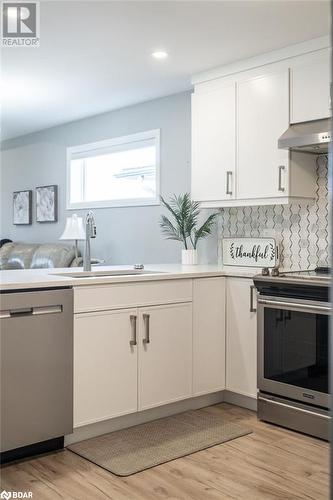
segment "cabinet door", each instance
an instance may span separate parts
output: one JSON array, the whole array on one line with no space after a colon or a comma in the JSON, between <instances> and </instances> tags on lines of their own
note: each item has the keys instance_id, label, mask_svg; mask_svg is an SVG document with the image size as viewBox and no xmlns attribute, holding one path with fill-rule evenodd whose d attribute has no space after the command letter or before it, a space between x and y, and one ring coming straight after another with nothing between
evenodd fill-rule
<instances>
[{"instance_id":1,"label":"cabinet door","mask_svg":"<svg viewBox=\"0 0 333 500\"><path fill-rule=\"evenodd\" d=\"M200 395L225 389L225 278L207 278L195 279L193 282L193 395Z\"/></svg>"},{"instance_id":2,"label":"cabinet door","mask_svg":"<svg viewBox=\"0 0 333 500\"><path fill-rule=\"evenodd\" d=\"M192 303L187 303L174 305L149 307L139 310L140 325L139 346L139 380L138 384L139 396L139 409L141 410L181 400L191 396L192 388Z\"/></svg>"},{"instance_id":3,"label":"cabinet door","mask_svg":"<svg viewBox=\"0 0 333 500\"><path fill-rule=\"evenodd\" d=\"M213 90L197 91L192 96L192 169L191 173L192 185L192 198L199 201L212 201L234 199L235 157L236 150L235 129L235 82Z\"/></svg>"},{"instance_id":4,"label":"cabinet door","mask_svg":"<svg viewBox=\"0 0 333 500\"><path fill-rule=\"evenodd\" d=\"M138 314L136 309L131 310L127 309L94 313L88 313L76 315L74 321L74 426L79 426L107 419L112 417L137 411L137 346L129 342L135 340L135 318Z\"/></svg>"},{"instance_id":5,"label":"cabinet door","mask_svg":"<svg viewBox=\"0 0 333 500\"><path fill-rule=\"evenodd\" d=\"M240 278L227 278L227 314L226 349L226 388L233 392L252 397L257 397L257 326L256 313L252 310L256 307L255 292L253 288L253 302L252 299L251 287L254 281Z\"/></svg>"},{"instance_id":6,"label":"cabinet door","mask_svg":"<svg viewBox=\"0 0 333 500\"><path fill-rule=\"evenodd\" d=\"M289 126L289 70L281 70L277 72L271 72L239 82L238 89L238 158L237 181L237 199L274 198L288 195L288 151L278 149L278 139Z\"/></svg>"},{"instance_id":7,"label":"cabinet door","mask_svg":"<svg viewBox=\"0 0 333 500\"><path fill-rule=\"evenodd\" d=\"M291 68L291 123L295 123L326 118L330 117L330 70L329 49L312 54L302 59Z\"/></svg>"}]
</instances>

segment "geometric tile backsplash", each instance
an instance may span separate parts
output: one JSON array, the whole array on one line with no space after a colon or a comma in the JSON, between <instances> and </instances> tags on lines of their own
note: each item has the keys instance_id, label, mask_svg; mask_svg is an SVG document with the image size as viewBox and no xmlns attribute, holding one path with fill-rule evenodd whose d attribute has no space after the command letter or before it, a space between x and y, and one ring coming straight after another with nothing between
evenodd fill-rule
<instances>
[{"instance_id":1,"label":"geometric tile backsplash","mask_svg":"<svg viewBox=\"0 0 333 500\"><path fill-rule=\"evenodd\" d=\"M287 270L312 269L318 265L329 265L329 211L328 188L328 170L327 157L319 156L317 164L316 195L315 201L308 205L301 205L297 204L250 207L222 208L218 220L219 262L222 263L221 241L223 237L233 236L254 237L274 237L279 245L280 255L280 268Z\"/></svg>"}]
</instances>

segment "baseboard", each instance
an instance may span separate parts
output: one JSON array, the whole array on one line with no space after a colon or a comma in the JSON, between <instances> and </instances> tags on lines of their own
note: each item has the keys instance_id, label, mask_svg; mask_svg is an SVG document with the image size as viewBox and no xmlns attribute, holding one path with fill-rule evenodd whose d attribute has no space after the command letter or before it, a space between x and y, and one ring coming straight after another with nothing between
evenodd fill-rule
<instances>
[{"instance_id":1,"label":"baseboard","mask_svg":"<svg viewBox=\"0 0 333 500\"><path fill-rule=\"evenodd\" d=\"M77 428L72 434L65 436L65 446L86 439L143 423L175 414L190 410L197 409L223 402L224 398L224 391L220 391L215 393L188 399L163 406L123 416Z\"/></svg>"},{"instance_id":2,"label":"baseboard","mask_svg":"<svg viewBox=\"0 0 333 500\"><path fill-rule=\"evenodd\" d=\"M257 411L257 399L255 398L243 395L229 391L225 390L223 396L223 400L228 403L248 409L253 411Z\"/></svg>"},{"instance_id":3,"label":"baseboard","mask_svg":"<svg viewBox=\"0 0 333 500\"><path fill-rule=\"evenodd\" d=\"M122 416L76 428L72 434L65 436L65 446L77 442L104 434L150 421L186 411L205 407L223 402L229 403L255 411L257 411L257 400L254 398L238 394L228 391L219 391L219 392L188 399L170 404L147 410Z\"/></svg>"}]
</instances>

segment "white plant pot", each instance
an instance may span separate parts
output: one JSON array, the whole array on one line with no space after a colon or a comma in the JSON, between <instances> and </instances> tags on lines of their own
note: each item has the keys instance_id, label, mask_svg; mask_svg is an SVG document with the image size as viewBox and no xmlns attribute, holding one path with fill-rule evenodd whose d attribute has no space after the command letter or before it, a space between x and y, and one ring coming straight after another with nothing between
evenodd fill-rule
<instances>
[{"instance_id":1,"label":"white plant pot","mask_svg":"<svg viewBox=\"0 0 333 500\"><path fill-rule=\"evenodd\" d=\"M197 250L195 249L183 249L182 252L182 264L185 265L196 265L197 263Z\"/></svg>"}]
</instances>

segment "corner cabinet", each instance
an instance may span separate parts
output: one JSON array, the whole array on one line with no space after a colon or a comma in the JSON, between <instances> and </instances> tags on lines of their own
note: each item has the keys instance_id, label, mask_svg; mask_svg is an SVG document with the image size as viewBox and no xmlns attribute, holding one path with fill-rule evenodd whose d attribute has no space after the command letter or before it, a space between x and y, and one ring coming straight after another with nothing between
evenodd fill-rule
<instances>
[{"instance_id":1,"label":"corner cabinet","mask_svg":"<svg viewBox=\"0 0 333 500\"><path fill-rule=\"evenodd\" d=\"M202 206L208 208L311 202L315 198L316 156L303 153L292 153L278 148L278 139L292 123L330 117L329 92L330 85L329 66L329 49L323 49L307 54L288 58L260 66L252 62L252 68L244 62L238 67L247 66L247 70L236 72L234 64L229 73L225 69L225 76L207 80L195 84L192 100L192 198L201 202Z\"/></svg>"},{"instance_id":2,"label":"corner cabinet","mask_svg":"<svg viewBox=\"0 0 333 500\"><path fill-rule=\"evenodd\" d=\"M225 388L225 320L226 316L225 305L225 285L226 279L218 277L216 278L204 278L193 280L193 395L197 396L222 390Z\"/></svg>"},{"instance_id":3,"label":"corner cabinet","mask_svg":"<svg viewBox=\"0 0 333 500\"><path fill-rule=\"evenodd\" d=\"M254 398L257 398L257 329L256 306L256 297L254 285L252 280L241 278L227 278L226 309L227 324L226 329L226 389L235 393Z\"/></svg>"},{"instance_id":4,"label":"corner cabinet","mask_svg":"<svg viewBox=\"0 0 333 500\"><path fill-rule=\"evenodd\" d=\"M291 70L291 80L290 84L291 92L291 111L290 122L293 123L316 120L331 117L331 111L330 84L331 79L330 74L330 65L331 53L330 49L324 49L308 55L298 58Z\"/></svg>"},{"instance_id":5,"label":"corner cabinet","mask_svg":"<svg viewBox=\"0 0 333 500\"><path fill-rule=\"evenodd\" d=\"M238 117L237 128L238 134L237 151L238 155L237 178L237 199L252 199L281 198L289 195L289 151L278 149L278 139L289 126L289 73L287 69L268 72L239 81L237 101L238 105Z\"/></svg>"}]
</instances>

